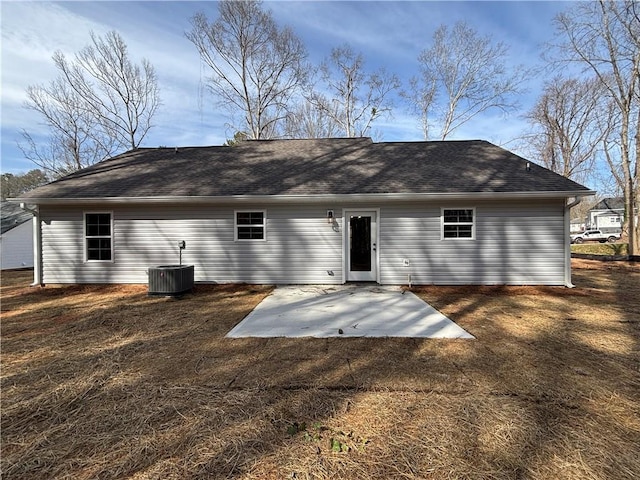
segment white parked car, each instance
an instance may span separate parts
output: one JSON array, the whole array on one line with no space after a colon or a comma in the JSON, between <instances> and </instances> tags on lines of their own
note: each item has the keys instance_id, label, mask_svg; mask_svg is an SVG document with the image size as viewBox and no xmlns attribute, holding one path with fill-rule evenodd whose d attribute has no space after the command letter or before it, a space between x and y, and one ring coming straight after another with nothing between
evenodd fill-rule
<instances>
[{"instance_id":1,"label":"white parked car","mask_svg":"<svg viewBox=\"0 0 640 480\"><path fill-rule=\"evenodd\" d=\"M599 230L586 230L586 231L576 234L571 235L571 243L580 244L586 241L597 241L601 243L607 242L612 243L620 239L622 234L618 233L604 233Z\"/></svg>"}]
</instances>

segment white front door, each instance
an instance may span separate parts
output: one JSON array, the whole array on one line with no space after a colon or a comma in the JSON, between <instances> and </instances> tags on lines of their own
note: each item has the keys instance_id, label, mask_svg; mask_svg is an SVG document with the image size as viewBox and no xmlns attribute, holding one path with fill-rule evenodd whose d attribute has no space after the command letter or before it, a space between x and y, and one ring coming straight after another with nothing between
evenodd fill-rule
<instances>
[{"instance_id":1,"label":"white front door","mask_svg":"<svg viewBox=\"0 0 640 480\"><path fill-rule=\"evenodd\" d=\"M377 264L378 260L377 247L377 211L346 210L345 215L346 225L345 231L347 236L345 244L346 252L346 281L377 281Z\"/></svg>"}]
</instances>

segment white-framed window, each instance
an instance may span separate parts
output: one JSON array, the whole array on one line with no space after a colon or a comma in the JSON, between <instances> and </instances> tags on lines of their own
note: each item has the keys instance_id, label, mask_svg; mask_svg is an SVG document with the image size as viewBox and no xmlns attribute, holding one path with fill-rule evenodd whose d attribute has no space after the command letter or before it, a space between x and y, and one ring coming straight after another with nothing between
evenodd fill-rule
<instances>
[{"instance_id":1,"label":"white-framed window","mask_svg":"<svg viewBox=\"0 0 640 480\"><path fill-rule=\"evenodd\" d=\"M475 239L475 208L442 208L441 223L441 239Z\"/></svg>"},{"instance_id":2,"label":"white-framed window","mask_svg":"<svg viewBox=\"0 0 640 480\"><path fill-rule=\"evenodd\" d=\"M104 261L109 262L113 261L113 216L111 212L84 212L85 257L86 261Z\"/></svg>"},{"instance_id":3,"label":"white-framed window","mask_svg":"<svg viewBox=\"0 0 640 480\"><path fill-rule=\"evenodd\" d=\"M234 228L236 241L262 240L262 241L266 240L266 210L240 210L235 212L235 223Z\"/></svg>"},{"instance_id":4,"label":"white-framed window","mask_svg":"<svg viewBox=\"0 0 640 480\"><path fill-rule=\"evenodd\" d=\"M620 224L621 222L621 218L617 216L613 216L615 217L610 217L610 219L609 219L611 224Z\"/></svg>"}]
</instances>

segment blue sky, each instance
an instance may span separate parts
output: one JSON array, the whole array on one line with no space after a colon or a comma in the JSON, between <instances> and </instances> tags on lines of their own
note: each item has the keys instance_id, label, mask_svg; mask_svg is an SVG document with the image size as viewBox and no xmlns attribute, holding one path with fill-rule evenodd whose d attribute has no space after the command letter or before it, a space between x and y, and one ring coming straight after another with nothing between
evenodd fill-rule
<instances>
[{"instance_id":1,"label":"blue sky","mask_svg":"<svg viewBox=\"0 0 640 480\"><path fill-rule=\"evenodd\" d=\"M116 29L127 42L132 60L148 59L156 68L163 104L155 120L155 127L145 139L144 146L220 145L234 134L226 125L227 119L215 106L203 87L207 71L200 61L194 46L185 38L184 32L190 30L189 18L196 12L204 11L211 20L218 11L215 2L24 2L2 1L0 7L2 37L1 90L1 152L2 172L21 173L36 167L25 159L17 146L21 130L25 129L36 136L47 133L37 114L24 108L25 90L28 85L48 83L57 76L51 57L57 49L70 56L90 42L89 31L101 34ZM551 40L553 33L552 18L572 5L566 2L426 2L266 1L264 7L270 9L279 25L289 25L304 42L309 52L309 59L316 64L329 54L332 47L347 43L363 54L367 67L373 70L383 66L400 77L404 84L418 70L417 57L427 46L436 28L442 24L452 25L459 20L464 20L482 34L489 34L510 46L509 65L538 65L545 41ZM545 78L531 78L528 93L520 97L521 111L506 118L500 113L490 112L461 128L451 139L485 139L517 151L516 139L524 130L526 124L520 116L533 106ZM374 126L381 141L422 141L419 119L410 115L403 106L398 106L390 119L378 121Z\"/></svg>"}]
</instances>

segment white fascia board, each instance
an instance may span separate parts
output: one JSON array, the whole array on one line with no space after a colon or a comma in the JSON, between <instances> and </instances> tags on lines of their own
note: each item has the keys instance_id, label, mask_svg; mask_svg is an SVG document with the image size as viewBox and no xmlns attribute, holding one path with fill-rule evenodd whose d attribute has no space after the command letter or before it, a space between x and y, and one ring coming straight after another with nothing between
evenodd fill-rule
<instances>
[{"instance_id":1,"label":"white fascia board","mask_svg":"<svg viewBox=\"0 0 640 480\"><path fill-rule=\"evenodd\" d=\"M9 201L20 202L32 205L127 204L247 204L264 203L279 204L292 202L297 203L306 203L349 202L353 203L417 201L450 200L491 200L514 199L546 199L579 197L596 195L595 191L562 191L512 192L430 193L419 194L411 193L313 195L248 195L226 196L174 196L152 197L96 197L74 198L23 198L9 199Z\"/></svg>"}]
</instances>

